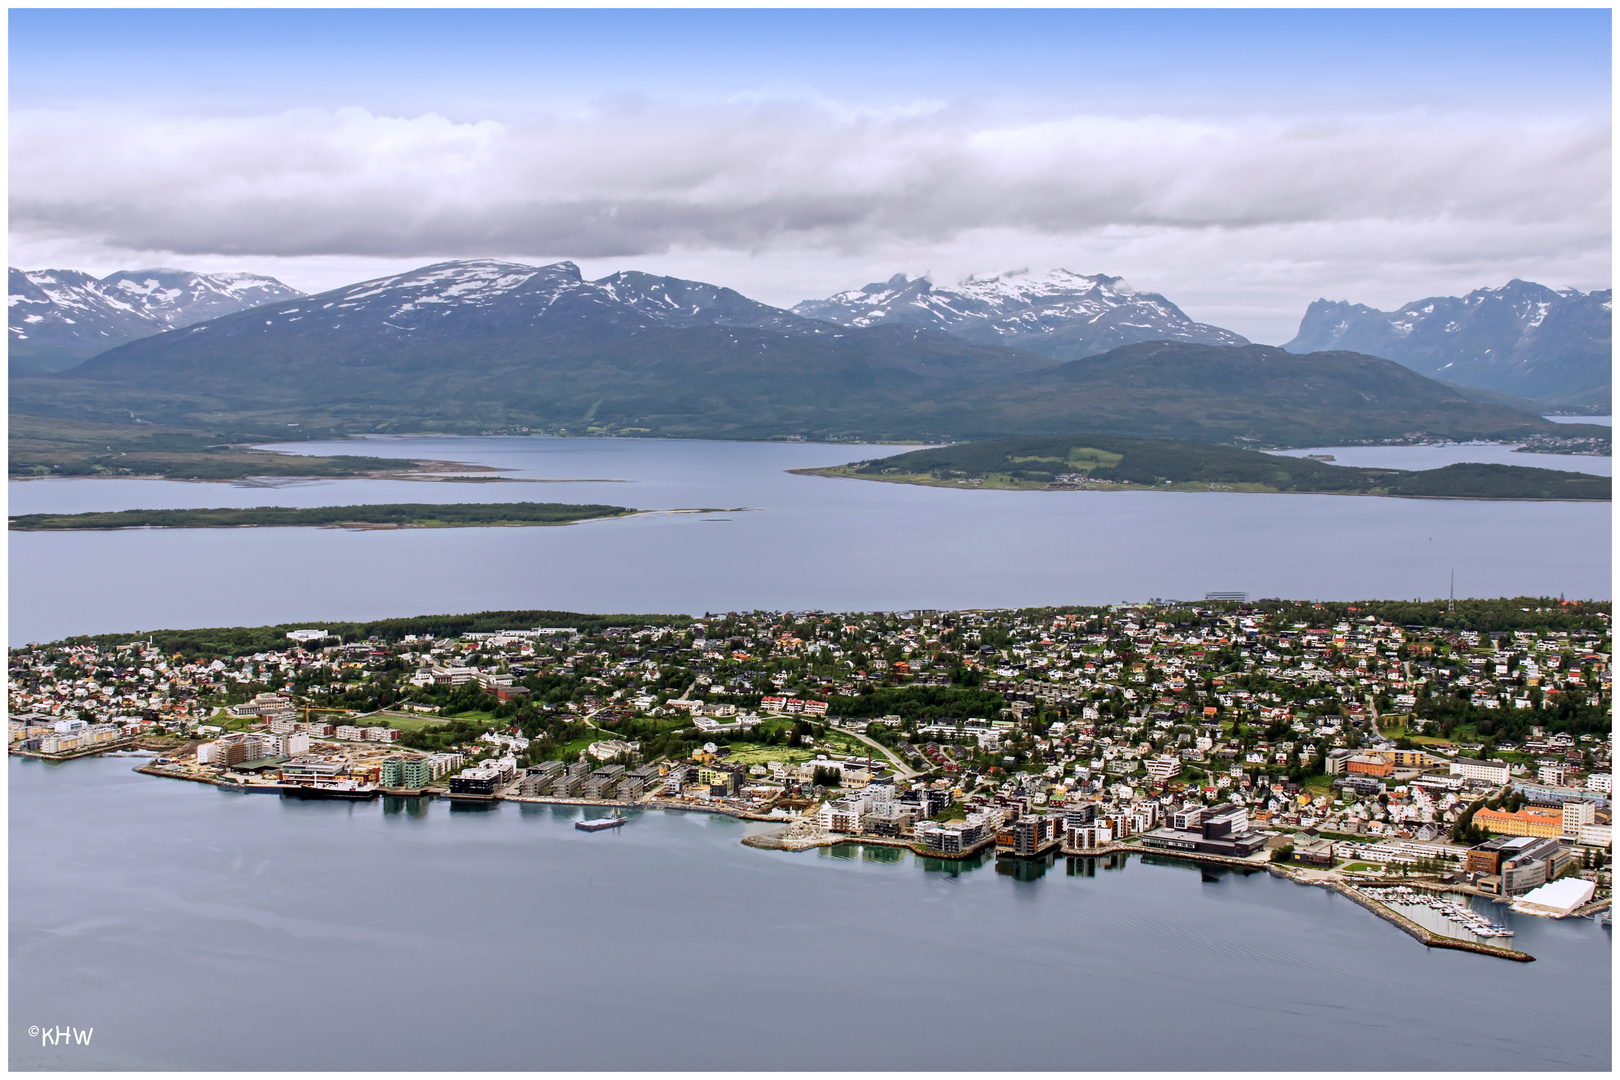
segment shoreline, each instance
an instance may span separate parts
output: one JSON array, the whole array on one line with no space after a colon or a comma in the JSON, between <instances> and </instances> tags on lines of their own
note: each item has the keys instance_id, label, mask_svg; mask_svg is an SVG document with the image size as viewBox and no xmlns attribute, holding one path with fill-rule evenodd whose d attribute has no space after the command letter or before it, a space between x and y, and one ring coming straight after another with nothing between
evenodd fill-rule
<instances>
[{"instance_id":1,"label":"shoreline","mask_svg":"<svg viewBox=\"0 0 1620 1080\"><path fill-rule=\"evenodd\" d=\"M1220 488L1187 482L1159 486L1114 484L1087 486L1076 485L1058 486L1049 485L991 486L952 481L930 481L911 476L904 478L856 475L837 471L837 467L808 467L784 470L795 475L876 482L950 490L1037 493L1078 492L1109 493L1246 494L1388 498L1428 501L1504 502L1511 503L1573 503L1582 504L1612 502L1612 499L1583 499L1534 497L1520 498L1501 496L1414 495L1390 493L1341 491L1291 491L1253 486Z\"/></svg>"},{"instance_id":2,"label":"shoreline","mask_svg":"<svg viewBox=\"0 0 1620 1080\"><path fill-rule=\"evenodd\" d=\"M98 532L296 528L335 529L359 532L425 529L564 527L599 521L621 520L641 516L754 512L761 509L753 507L725 508L629 509L622 513L555 521L425 522L416 523L368 522L276 523L148 525L42 527L20 526L8 523L8 531L31 533L79 533Z\"/></svg>"},{"instance_id":3,"label":"shoreline","mask_svg":"<svg viewBox=\"0 0 1620 1080\"><path fill-rule=\"evenodd\" d=\"M744 821L779 823L782 828L741 838L741 845L763 850L798 852L848 843L907 849L917 856L962 862L995 847L994 834L958 854L926 850L914 841L888 837L865 837L826 832L803 817L791 819L724 806L696 805L653 797L632 802L515 795L509 789L475 801L625 810L643 812L655 810L714 814ZM1202 853L1150 849L1137 844L1113 843L1095 848L1075 849L1057 845L1034 857L1094 858L1121 855L1155 856L1196 865L1256 872L1264 871L1297 884L1335 892L1406 933L1426 947L1470 952L1526 964L1537 959L1526 952L1436 934L1362 892L1358 887L1339 879L1307 876L1297 868L1265 861ZM131 769L135 773L210 785L223 790L280 794L298 789L290 785L222 781L145 762ZM62 761L102 754L130 746L139 740L129 740L113 746L100 746L70 755L54 756L13 749L12 755ZM410 797L451 799L447 791L425 788ZM1451 890L1422 883L1414 887L1443 893ZM392 793L378 789L378 798Z\"/></svg>"}]
</instances>

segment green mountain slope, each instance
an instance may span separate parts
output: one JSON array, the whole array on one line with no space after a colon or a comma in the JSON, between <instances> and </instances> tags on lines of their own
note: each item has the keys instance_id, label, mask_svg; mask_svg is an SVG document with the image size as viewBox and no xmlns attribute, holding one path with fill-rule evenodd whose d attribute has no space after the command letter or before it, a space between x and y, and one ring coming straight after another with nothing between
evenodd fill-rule
<instances>
[{"instance_id":1,"label":"green mountain slope","mask_svg":"<svg viewBox=\"0 0 1620 1080\"><path fill-rule=\"evenodd\" d=\"M1418 437L1511 439L1549 430L1555 426L1541 417L1471 396L1382 358L1342 352L1295 355L1267 346L1226 347L1167 342L1137 344L985 386L969 388L914 409L912 415L934 429L962 436L983 437L1081 430L1206 442L1250 441L1260 445L1337 445Z\"/></svg>"},{"instance_id":2,"label":"green mountain slope","mask_svg":"<svg viewBox=\"0 0 1620 1080\"><path fill-rule=\"evenodd\" d=\"M1083 430L1211 442L1304 445L1425 437L1508 438L1553 431L1554 424L1500 402L1482 401L1383 359L1342 352L1298 356L1270 347L1144 342L1063 364L1017 349L974 344L930 328L900 324L851 329L793 315L699 283L631 274L587 283L571 263L538 268L502 263L449 263L229 316L119 346L67 372L10 381L11 413L83 423L153 423L191 430L413 431L477 432L515 429L740 438L942 440Z\"/></svg>"}]
</instances>

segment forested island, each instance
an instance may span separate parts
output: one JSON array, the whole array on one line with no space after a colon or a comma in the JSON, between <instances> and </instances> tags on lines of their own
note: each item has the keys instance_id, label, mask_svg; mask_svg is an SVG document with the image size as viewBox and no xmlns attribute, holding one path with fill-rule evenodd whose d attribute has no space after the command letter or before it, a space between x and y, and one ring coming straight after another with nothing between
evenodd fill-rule
<instances>
[{"instance_id":1,"label":"forested island","mask_svg":"<svg viewBox=\"0 0 1620 1080\"><path fill-rule=\"evenodd\" d=\"M793 471L804 474L951 487L976 487L1008 490L1144 490L1315 493L1428 498L1609 501L1612 478L1530 467L1468 462L1422 471L1352 467L1225 446L1087 434L970 442L826 468Z\"/></svg>"},{"instance_id":2,"label":"forested island","mask_svg":"<svg viewBox=\"0 0 1620 1080\"><path fill-rule=\"evenodd\" d=\"M629 508L608 505L517 502L512 503L386 504L301 508L281 507L135 510L65 514L30 514L9 518L12 531L55 531L136 528L196 528L312 526L366 528L433 528L559 525L593 519L620 516L637 512Z\"/></svg>"}]
</instances>

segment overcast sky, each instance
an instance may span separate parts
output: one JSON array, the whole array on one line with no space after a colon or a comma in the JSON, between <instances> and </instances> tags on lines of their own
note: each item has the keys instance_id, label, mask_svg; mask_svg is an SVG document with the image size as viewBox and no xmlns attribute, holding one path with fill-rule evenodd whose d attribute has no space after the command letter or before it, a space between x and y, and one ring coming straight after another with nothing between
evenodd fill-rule
<instances>
[{"instance_id":1,"label":"overcast sky","mask_svg":"<svg viewBox=\"0 0 1620 1080\"><path fill-rule=\"evenodd\" d=\"M1320 296L1384 306L1523 278L1586 290L1611 286L1610 13L1606 11L1250 12L45 11L10 12L10 265L107 271L153 265L260 271L311 292L452 257L492 256L534 263L573 259L592 277L630 268L712 281L782 306L906 272L943 281L1023 267L1121 275L1139 289L1162 292L1194 317L1272 344L1291 338L1307 303Z\"/></svg>"}]
</instances>

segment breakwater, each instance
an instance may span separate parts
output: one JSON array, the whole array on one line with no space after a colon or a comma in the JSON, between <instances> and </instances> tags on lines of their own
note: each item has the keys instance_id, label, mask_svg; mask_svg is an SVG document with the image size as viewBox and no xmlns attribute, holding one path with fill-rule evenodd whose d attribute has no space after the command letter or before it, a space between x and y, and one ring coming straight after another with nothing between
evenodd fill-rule
<instances>
[{"instance_id":1,"label":"breakwater","mask_svg":"<svg viewBox=\"0 0 1620 1080\"><path fill-rule=\"evenodd\" d=\"M1537 958L1527 953L1477 942L1472 942L1433 933L1400 913L1364 894L1354 887L1338 881L1315 881L1307 882L1337 892L1396 926L1429 947L1474 952L1520 962L1532 962Z\"/></svg>"}]
</instances>

